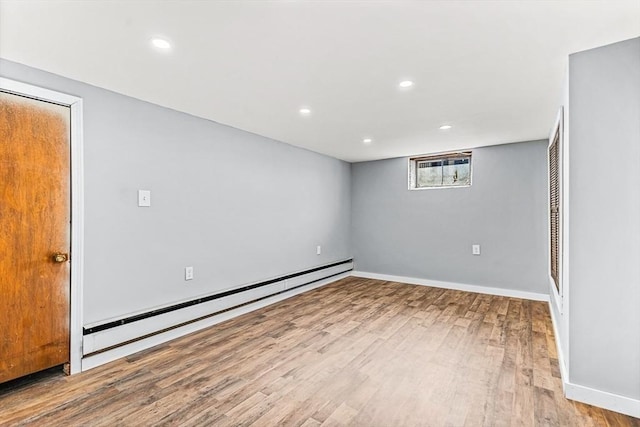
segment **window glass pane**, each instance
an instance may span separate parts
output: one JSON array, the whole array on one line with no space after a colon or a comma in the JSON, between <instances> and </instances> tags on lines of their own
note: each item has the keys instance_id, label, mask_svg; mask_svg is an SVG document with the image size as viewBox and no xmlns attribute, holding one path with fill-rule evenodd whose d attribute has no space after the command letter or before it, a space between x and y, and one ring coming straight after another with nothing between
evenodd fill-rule
<instances>
[{"instance_id":1,"label":"window glass pane","mask_svg":"<svg viewBox=\"0 0 640 427\"><path fill-rule=\"evenodd\" d=\"M417 187L423 187L442 186L442 161L436 162L418 162L417 173Z\"/></svg>"},{"instance_id":2,"label":"window glass pane","mask_svg":"<svg viewBox=\"0 0 640 427\"><path fill-rule=\"evenodd\" d=\"M468 159L459 159L457 160L446 160L443 167L442 178L442 185L446 186L463 185L469 185L470 181L470 167Z\"/></svg>"}]
</instances>

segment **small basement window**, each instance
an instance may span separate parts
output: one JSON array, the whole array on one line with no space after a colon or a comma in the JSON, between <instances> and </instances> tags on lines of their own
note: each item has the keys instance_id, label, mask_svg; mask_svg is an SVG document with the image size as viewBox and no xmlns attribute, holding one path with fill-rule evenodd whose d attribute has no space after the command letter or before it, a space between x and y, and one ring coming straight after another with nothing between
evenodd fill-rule
<instances>
[{"instance_id":1,"label":"small basement window","mask_svg":"<svg viewBox=\"0 0 640 427\"><path fill-rule=\"evenodd\" d=\"M448 153L416 157L409 158L409 189L424 189L437 188L460 187L466 187L471 185L472 170L471 166L472 156L472 152L464 152Z\"/></svg>"}]
</instances>

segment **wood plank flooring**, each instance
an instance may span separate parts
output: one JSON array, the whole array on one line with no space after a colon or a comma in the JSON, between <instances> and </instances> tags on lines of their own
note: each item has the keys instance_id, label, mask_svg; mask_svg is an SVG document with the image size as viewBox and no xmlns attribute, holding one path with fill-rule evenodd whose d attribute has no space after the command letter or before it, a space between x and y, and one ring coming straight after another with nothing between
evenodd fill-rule
<instances>
[{"instance_id":1,"label":"wood plank flooring","mask_svg":"<svg viewBox=\"0 0 640 427\"><path fill-rule=\"evenodd\" d=\"M640 420L568 400L563 398L552 327L546 303L350 277L188 336L71 377L47 373L37 381L12 383L0 386L0 425L93 426L138 425L231 426L479 426L640 426Z\"/></svg>"}]
</instances>

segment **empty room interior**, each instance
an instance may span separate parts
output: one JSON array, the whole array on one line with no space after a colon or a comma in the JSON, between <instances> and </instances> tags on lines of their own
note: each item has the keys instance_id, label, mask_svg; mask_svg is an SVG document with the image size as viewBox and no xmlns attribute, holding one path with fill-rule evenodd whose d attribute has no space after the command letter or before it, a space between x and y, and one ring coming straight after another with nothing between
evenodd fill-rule
<instances>
[{"instance_id":1,"label":"empty room interior","mask_svg":"<svg viewBox=\"0 0 640 427\"><path fill-rule=\"evenodd\" d=\"M0 425L87 426L506 426L640 426L640 1L510 1L388 1L0 0Z\"/></svg>"}]
</instances>

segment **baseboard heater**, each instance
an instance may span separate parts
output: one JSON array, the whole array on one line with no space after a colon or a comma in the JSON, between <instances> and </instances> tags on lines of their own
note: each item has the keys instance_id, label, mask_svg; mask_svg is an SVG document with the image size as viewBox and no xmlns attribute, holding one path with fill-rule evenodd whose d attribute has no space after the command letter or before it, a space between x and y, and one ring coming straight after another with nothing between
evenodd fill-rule
<instances>
[{"instance_id":1,"label":"baseboard heater","mask_svg":"<svg viewBox=\"0 0 640 427\"><path fill-rule=\"evenodd\" d=\"M83 327L83 356L87 357L100 353L211 317L253 303L334 277L353 270L353 258L321 266L243 286L218 293L201 297L104 323Z\"/></svg>"}]
</instances>

